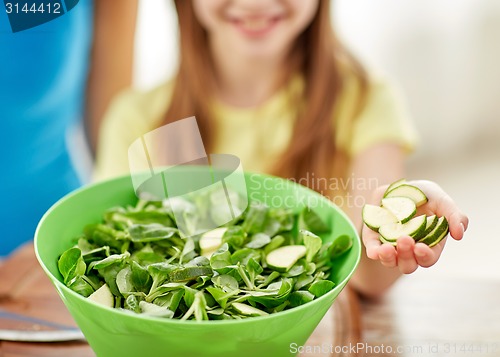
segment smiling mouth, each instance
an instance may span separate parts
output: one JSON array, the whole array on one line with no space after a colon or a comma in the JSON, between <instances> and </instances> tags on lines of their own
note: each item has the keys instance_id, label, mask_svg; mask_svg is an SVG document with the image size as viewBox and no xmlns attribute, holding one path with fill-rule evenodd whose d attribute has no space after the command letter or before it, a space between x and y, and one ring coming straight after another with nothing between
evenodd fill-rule
<instances>
[{"instance_id":1,"label":"smiling mouth","mask_svg":"<svg viewBox=\"0 0 500 357\"><path fill-rule=\"evenodd\" d=\"M271 17L263 17L237 18L230 19L230 22L241 32L245 35L249 37L262 37L270 33L283 18L282 16L275 16Z\"/></svg>"}]
</instances>

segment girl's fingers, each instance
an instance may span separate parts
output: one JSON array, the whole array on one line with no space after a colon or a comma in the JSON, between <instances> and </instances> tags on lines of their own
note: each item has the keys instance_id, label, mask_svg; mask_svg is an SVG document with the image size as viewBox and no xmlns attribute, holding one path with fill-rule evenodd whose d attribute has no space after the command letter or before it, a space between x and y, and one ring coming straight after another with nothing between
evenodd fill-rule
<instances>
[{"instance_id":1,"label":"girl's fingers","mask_svg":"<svg viewBox=\"0 0 500 357\"><path fill-rule=\"evenodd\" d=\"M414 272L418 267L418 265L414 255L414 251L415 243L412 237L400 237L397 242L397 259L399 270L404 274L409 274Z\"/></svg>"},{"instance_id":2,"label":"girl's fingers","mask_svg":"<svg viewBox=\"0 0 500 357\"><path fill-rule=\"evenodd\" d=\"M378 233L374 232L370 229L364 225L362 232L362 238L366 249L366 253L368 257L369 258L375 260L379 259L379 248L381 247L381 243L379 239Z\"/></svg>"},{"instance_id":3,"label":"girl's fingers","mask_svg":"<svg viewBox=\"0 0 500 357\"><path fill-rule=\"evenodd\" d=\"M432 248L423 243L418 243L415 245L414 252L418 265L419 265L425 268L431 267L433 265L437 262L442 252L446 242L446 237L438 244Z\"/></svg>"},{"instance_id":4,"label":"girl's fingers","mask_svg":"<svg viewBox=\"0 0 500 357\"><path fill-rule=\"evenodd\" d=\"M381 262L385 267L392 268L396 267L398 263L396 251L392 245L385 243L387 244L382 244L378 250L378 258L379 258Z\"/></svg>"},{"instance_id":5,"label":"girl's fingers","mask_svg":"<svg viewBox=\"0 0 500 357\"><path fill-rule=\"evenodd\" d=\"M450 235L456 240L461 240L463 237L466 230L468 226L469 220L468 222L468 217L466 216L462 213L458 211L457 211L453 213L448 217L447 217L449 224Z\"/></svg>"},{"instance_id":6,"label":"girl's fingers","mask_svg":"<svg viewBox=\"0 0 500 357\"><path fill-rule=\"evenodd\" d=\"M432 182L426 181L416 181L416 183L427 195L430 201L422 208L440 216L445 216L448 221L451 236L456 240L460 240L463 238L464 234L468 227L469 221L468 217L462 212L450 196L438 185Z\"/></svg>"},{"instance_id":7,"label":"girl's fingers","mask_svg":"<svg viewBox=\"0 0 500 357\"><path fill-rule=\"evenodd\" d=\"M432 249L422 243L417 243L410 237L402 237L398 239L396 249L392 246L388 244L381 244L378 233L374 232L364 224L362 235L367 254L370 259L380 260L383 265L387 267L393 267L397 266L402 273L409 274L413 272L420 266L425 267L429 267L435 264L438 260L443 250L446 240L446 238ZM461 211L452 199L440 186L433 182L424 180L408 182L422 189L428 198L428 203L418 208L418 214L445 216L448 221L450 234L455 240L461 240L468 227L469 221L468 217ZM373 202L379 202L383 195L387 186L376 189L373 196Z\"/></svg>"},{"instance_id":8,"label":"girl's fingers","mask_svg":"<svg viewBox=\"0 0 500 357\"><path fill-rule=\"evenodd\" d=\"M450 233L452 237L456 240L460 240L462 239L467 228L469 223L468 217L461 211L453 200L443 191L437 205L437 211L438 215L445 216L448 221Z\"/></svg>"}]
</instances>

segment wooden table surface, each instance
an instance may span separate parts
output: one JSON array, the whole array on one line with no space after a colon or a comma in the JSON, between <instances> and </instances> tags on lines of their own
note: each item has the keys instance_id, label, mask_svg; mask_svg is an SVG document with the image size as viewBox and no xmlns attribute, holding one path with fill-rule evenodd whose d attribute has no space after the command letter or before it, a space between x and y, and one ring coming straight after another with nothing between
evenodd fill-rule
<instances>
[{"instance_id":1,"label":"wooden table surface","mask_svg":"<svg viewBox=\"0 0 500 357\"><path fill-rule=\"evenodd\" d=\"M53 287L36 260L32 244L20 249L6 260L0 263L0 310L12 312L69 326L76 326ZM308 341L305 351L312 351L302 355L307 356L318 356L331 355L328 351L333 346L341 346L356 345L361 339L361 326L358 301L357 297L350 289L344 289ZM44 343L33 343L0 341L0 357L94 357L95 355L86 342ZM0 317L0 329L6 328L32 330L48 329L36 324L14 321ZM334 354L338 356L356 356L347 350L346 353Z\"/></svg>"},{"instance_id":2,"label":"wooden table surface","mask_svg":"<svg viewBox=\"0 0 500 357\"><path fill-rule=\"evenodd\" d=\"M391 356L414 357L430 356L435 357L500 357L500 273L499 279L494 281L487 279L455 279L435 278L430 274L402 277L380 301L362 302L363 342L374 348L364 356ZM391 347L393 351L401 350L392 353L385 349L384 353L376 353L375 348L383 345Z\"/></svg>"}]
</instances>

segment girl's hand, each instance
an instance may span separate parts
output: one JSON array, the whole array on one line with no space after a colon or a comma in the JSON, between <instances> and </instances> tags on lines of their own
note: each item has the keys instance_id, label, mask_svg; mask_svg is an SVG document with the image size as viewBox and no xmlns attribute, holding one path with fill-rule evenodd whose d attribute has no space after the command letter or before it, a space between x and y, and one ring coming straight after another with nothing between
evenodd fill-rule
<instances>
[{"instance_id":1,"label":"girl's hand","mask_svg":"<svg viewBox=\"0 0 500 357\"><path fill-rule=\"evenodd\" d=\"M387 243L383 244L380 242L378 233L373 231L363 224L362 233L362 239L366 248L367 256L371 259L380 260L383 265L387 267L392 268L397 266L402 273L409 274L413 272L420 266L427 268L435 264L439 258L446 242L446 238L432 248L423 243L415 243L414 239L408 236L400 237L397 241L397 246L395 247ZM430 181L420 180L408 182L410 184L418 187L425 193L428 198L428 202L417 209L417 215L422 214L430 215L435 214L439 216L445 216L448 221L450 234L453 239L461 241L468 226L468 217L462 213L450 196L444 192L440 186ZM384 193L388 186L381 186L376 189L373 195L373 202L380 202Z\"/></svg>"}]
</instances>

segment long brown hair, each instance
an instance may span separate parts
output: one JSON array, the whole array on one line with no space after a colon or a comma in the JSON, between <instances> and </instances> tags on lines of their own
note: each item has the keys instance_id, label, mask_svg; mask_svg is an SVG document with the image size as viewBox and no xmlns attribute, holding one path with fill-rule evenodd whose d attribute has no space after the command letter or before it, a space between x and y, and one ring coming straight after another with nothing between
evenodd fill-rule
<instances>
[{"instance_id":1,"label":"long brown hair","mask_svg":"<svg viewBox=\"0 0 500 357\"><path fill-rule=\"evenodd\" d=\"M356 77L358 90L357 107L361 109L367 89L367 77L362 67L344 48L335 35L331 25L329 0L320 0L318 9L312 21L305 30L297 39L291 52L288 64L288 80L294 73L300 73L304 80L303 102L296 119L291 141L276 166L273 173L283 177L299 180L312 173L316 178L333 176L338 177L344 176L347 165L346 155L336 146L334 124L335 114L339 105L339 99L345 87L345 76L348 71ZM206 69L214 66L208 45L207 33L195 17L192 1L174 0L178 15L180 38L180 60L170 106L165 117L165 123L195 115L208 153L214 144L214 122L211 118L210 103L211 99L206 93L214 93L215 84L214 71ZM319 187L308 180L300 181L321 192L328 191L326 187Z\"/></svg>"}]
</instances>

